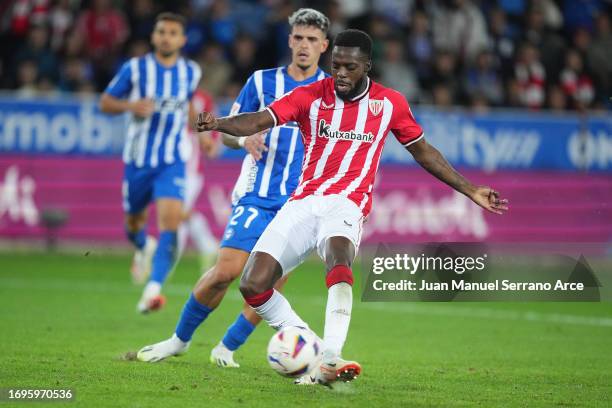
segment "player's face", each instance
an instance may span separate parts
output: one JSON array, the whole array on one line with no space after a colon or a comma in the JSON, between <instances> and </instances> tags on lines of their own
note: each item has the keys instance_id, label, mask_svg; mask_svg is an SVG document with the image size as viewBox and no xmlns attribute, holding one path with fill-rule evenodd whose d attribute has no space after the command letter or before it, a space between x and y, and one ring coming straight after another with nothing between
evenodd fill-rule
<instances>
[{"instance_id":1,"label":"player's face","mask_svg":"<svg viewBox=\"0 0 612 408\"><path fill-rule=\"evenodd\" d=\"M180 23L173 21L163 20L157 22L153 32L151 41L153 46L156 51L166 57L171 56L179 52L186 42L186 37L182 26Z\"/></svg>"},{"instance_id":2,"label":"player's face","mask_svg":"<svg viewBox=\"0 0 612 408\"><path fill-rule=\"evenodd\" d=\"M289 47L292 51L292 62L302 69L307 69L313 65L317 65L321 54L326 51L329 43L323 31L316 27L303 25L298 25L293 27L289 37Z\"/></svg>"},{"instance_id":3,"label":"player's face","mask_svg":"<svg viewBox=\"0 0 612 408\"><path fill-rule=\"evenodd\" d=\"M358 47L350 47L334 46L332 53L332 75L334 79L334 85L337 95L342 98L349 99L357 94L360 90L360 86L366 78L371 66L370 60L364 56Z\"/></svg>"}]
</instances>

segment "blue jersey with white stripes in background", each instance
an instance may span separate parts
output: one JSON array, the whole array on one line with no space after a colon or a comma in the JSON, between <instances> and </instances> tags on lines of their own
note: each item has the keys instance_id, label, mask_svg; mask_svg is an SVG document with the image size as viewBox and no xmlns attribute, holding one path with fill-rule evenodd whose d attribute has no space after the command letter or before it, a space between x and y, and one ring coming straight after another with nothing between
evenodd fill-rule
<instances>
[{"instance_id":1,"label":"blue jersey with white stripes in background","mask_svg":"<svg viewBox=\"0 0 612 408\"><path fill-rule=\"evenodd\" d=\"M265 143L268 149L257 163L249 153L244 159L240 175L232 193L232 201L234 205L240 204L253 205L263 208L272 209L280 209L297 186L301 170L304 149L299 129L295 123L289 123L282 126L274 127L266 134ZM231 110L231 114L259 111L288 92L299 86L315 82L329 76L319 68L314 75L302 81L296 81L287 72L287 66L256 71L249 79L241 91Z\"/></svg>"},{"instance_id":2,"label":"blue jersey with white stripes in background","mask_svg":"<svg viewBox=\"0 0 612 408\"><path fill-rule=\"evenodd\" d=\"M123 154L123 162L140 168L147 167L153 168L178 162L184 162L189 158L190 150L186 126L188 118L189 102L200 80L201 72L198 64L181 56L173 66L167 67L159 63L153 53L140 57L131 59L124 64L105 90L110 95L119 98L127 98L132 101L147 98L155 101L155 111L150 117L143 119L132 116L130 119Z\"/></svg>"}]
</instances>

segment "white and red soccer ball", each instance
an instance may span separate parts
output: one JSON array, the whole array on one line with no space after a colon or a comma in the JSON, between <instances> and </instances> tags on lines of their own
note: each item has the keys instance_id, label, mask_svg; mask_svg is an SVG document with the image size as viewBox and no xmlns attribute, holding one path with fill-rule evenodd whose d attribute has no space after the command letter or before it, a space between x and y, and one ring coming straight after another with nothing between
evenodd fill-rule
<instances>
[{"instance_id":1,"label":"white and red soccer ball","mask_svg":"<svg viewBox=\"0 0 612 408\"><path fill-rule=\"evenodd\" d=\"M283 376L290 377L299 377L311 371L316 365L320 363L320 355L321 347L318 337L310 329L294 326L289 326L280 330L272 336L268 345L267 352L267 358L270 365L276 372Z\"/></svg>"}]
</instances>

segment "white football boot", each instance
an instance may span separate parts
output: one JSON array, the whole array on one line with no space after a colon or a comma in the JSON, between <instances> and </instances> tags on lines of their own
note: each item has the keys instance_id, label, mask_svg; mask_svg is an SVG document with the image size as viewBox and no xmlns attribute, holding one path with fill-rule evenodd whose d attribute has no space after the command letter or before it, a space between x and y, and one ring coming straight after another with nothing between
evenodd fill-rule
<instances>
[{"instance_id":1,"label":"white football boot","mask_svg":"<svg viewBox=\"0 0 612 408\"><path fill-rule=\"evenodd\" d=\"M136 284L143 284L148 278L151 272L153 256L157 248L157 240L152 236L147 236L145 245L143 249L135 251L132 263L131 269L132 281Z\"/></svg>"},{"instance_id":2,"label":"white football boot","mask_svg":"<svg viewBox=\"0 0 612 408\"><path fill-rule=\"evenodd\" d=\"M349 382L357 378L360 374L362 370L360 364L354 361L348 361L343 359L338 356L330 356L323 352L323 357L315 376L317 383L328 386L332 383L338 381Z\"/></svg>"},{"instance_id":3,"label":"white football boot","mask_svg":"<svg viewBox=\"0 0 612 408\"><path fill-rule=\"evenodd\" d=\"M227 368L238 368L241 366L233 360L233 354L234 352L230 350L221 342L212 349L210 356L210 362L220 367Z\"/></svg>"},{"instance_id":4,"label":"white football boot","mask_svg":"<svg viewBox=\"0 0 612 408\"><path fill-rule=\"evenodd\" d=\"M172 356L177 356L185 353L189 349L190 342L184 342L177 337L175 333L171 338L155 344L143 347L137 354L137 360L145 362L158 362Z\"/></svg>"},{"instance_id":5,"label":"white football boot","mask_svg":"<svg viewBox=\"0 0 612 408\"><path fill-rule=\"evenodd\" d=\"M320 356L313 365L313 368L309 372L302 376L295 379L293 384L300 385L317 385L317 373L319 369L321 362Z\"/></svg>"},{"instance_id":6,"label":"white football boot","mask_svg":"<svg viewBox=\"0 0 612 408\"><path fill-rule=\"evenodd\" d=\"M165 296L161 294L161 285L157 282L152 281L148 282L143 291L143 293L137 305L137 309L140 313L145 314L152 312L157 311L162 308L166 304L166 300Z\"/></svg>"},{"instance_id":7,"label":"white football boot","mask_svg":"<svg viewBox=\"0 0 612 408\"><path fill-rule=\"evenodd\" d=\"M312 369L304 375L295 379L293 384L300 385L317 385L317 373L321 364L322 358L322 353L319 353L316 360L312 365ZM318 343L318 348L323 343L322 339L317 337Z\"/></svg>"}]
</instances>

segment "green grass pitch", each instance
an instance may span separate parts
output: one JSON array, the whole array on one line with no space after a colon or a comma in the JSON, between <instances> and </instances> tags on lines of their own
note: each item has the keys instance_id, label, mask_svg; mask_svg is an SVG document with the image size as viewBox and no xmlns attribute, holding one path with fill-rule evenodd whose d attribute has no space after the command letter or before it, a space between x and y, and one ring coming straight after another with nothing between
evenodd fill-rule
<instances>
[{"instance_id":1,"label":"green grass pitch","mask_svg":"<svg viewBox=\"0 0 612 408\"><path fill-rule=\"evenodd\" d=\"M353 383L330 389L321 386L299 387L274 373L265 360L265 347L273 330L262 325L236 355L241 369L219 369L208 362L209 353L239 312L242 302L235 284L222 304L197 332L188 354L153 365L125 360L124 354L171 336L179 313L198 274L197 262L189 256L181 262L165 289L169 302L161 312L143 317L134 311L141 288L131 285L128 271L130 256L97 253L88 254L0 253L0 387L74 388L76 400L52 406L87 407L266 407L289 406L353 407L496 406L611 406L612 310L611 303L437 303L362 303L356 286L352 322L344 355L361 363L365 372ZM326 293L321 264L311 261L295 271L286 288L287 297L298 312L318 333L322 334ZM0 401L0 406L42 406L40 402L11 404Z\"/></svg>"}]
</instances>

